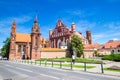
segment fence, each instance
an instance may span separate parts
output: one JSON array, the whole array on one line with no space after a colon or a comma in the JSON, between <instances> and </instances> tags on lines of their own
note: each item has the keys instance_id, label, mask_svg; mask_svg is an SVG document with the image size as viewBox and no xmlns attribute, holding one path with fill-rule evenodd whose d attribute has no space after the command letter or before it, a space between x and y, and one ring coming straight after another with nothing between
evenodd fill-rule
<instances>
[{"instance_id":1,"label":"fence","mask_svg":"<svg viewBox=\"0 0 120 80\"><path fill-rule=\"evenodd\" d=\"M77 63L73 64L72 62L68 62L56 61L58 62L54 61L50 61L44 60L45 61L41 60L38 61L34 60L10 60L13 62L21 63L35 65L43 66L47 67L51 67L63 69L74 70L81 70L87 72L85 71L89 72L93 72L104 73L103 64L104 63L98 64L92 64L84 62L85 63Z\"/></svg>"}]
</instances>

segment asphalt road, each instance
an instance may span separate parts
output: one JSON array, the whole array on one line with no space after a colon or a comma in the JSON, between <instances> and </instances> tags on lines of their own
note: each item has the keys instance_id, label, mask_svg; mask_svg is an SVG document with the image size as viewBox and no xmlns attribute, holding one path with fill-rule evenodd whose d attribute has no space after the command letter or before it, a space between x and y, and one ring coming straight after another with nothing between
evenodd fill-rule
<instances>
[{"instance_id":1,"label":"asphalt road","mask_svg":"<svg viewBox=\"0 0 120 80\"><path fill-rule=\"evenodd\" d=\"M42 66L42 67L38 65L34 66L36 65L24 64L16 63L8 61L0 61L0 80L120 80L120 77L110 76L101 74L85 73L87 72L75 71L67 70L59 69L48 67L46 67Z\"/></svg>"}]
</instances>

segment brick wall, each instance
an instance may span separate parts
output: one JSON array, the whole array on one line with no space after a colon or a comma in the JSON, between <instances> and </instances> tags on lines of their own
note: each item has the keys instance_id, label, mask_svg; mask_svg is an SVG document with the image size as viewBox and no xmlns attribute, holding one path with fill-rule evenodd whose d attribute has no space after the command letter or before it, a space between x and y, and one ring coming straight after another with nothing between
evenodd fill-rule
<instances>
[{"instance_id":1,"label":"brick wall","mask_svg":"<svg viewBox=\"0 0 120 80\"><path fill-rule=\"evenodd\" d=\"M46 51L48 52L41 52L41 58L58 58L65 57L66 56L66 52L65 51L63 52L52 52L48 51L50 52Z\"/></svg>"}]
</instances>

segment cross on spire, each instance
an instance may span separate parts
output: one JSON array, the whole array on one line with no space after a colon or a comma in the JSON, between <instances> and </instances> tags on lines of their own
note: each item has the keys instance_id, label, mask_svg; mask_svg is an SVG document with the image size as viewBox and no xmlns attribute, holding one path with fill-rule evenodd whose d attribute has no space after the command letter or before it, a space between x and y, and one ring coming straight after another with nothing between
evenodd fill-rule
<instances>
[{"instance_id":1,"label":"cross on spire","mask_svg":"<svg viewBox=\"0 0 120 80\"><path fill-rule=\"evenodd\" d=\"M35 18L34 23L38 23L38 11L36 9L36 14Z\"/></svg>"}]
</instances>

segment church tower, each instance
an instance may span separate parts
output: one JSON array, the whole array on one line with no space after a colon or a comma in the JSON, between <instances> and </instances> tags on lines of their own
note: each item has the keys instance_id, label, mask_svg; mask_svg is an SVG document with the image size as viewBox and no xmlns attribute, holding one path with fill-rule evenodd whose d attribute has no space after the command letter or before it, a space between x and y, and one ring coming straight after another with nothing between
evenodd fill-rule
<instances>
[{"instance_id":1,"label":"church tower","mask_svg":"<svg viewBox=\"0 0 120 80\"><path fill-rule=\"evenodd\" d=\"M87 39L89 44L92 44L92 38L91 31L87 30L86 33L86 39Z\"/></svg>"},{"instance_id":2,"label":"church tower","mask_svg":"<svg viewBox=\"0 0 120 80\"><path fill-rule=\"evenodd\" d=\"M40 59L40 52L41 48L40 43L40 36L41 36L39 24L38 25L38 20L37 15L35 19L34 18L34 23L32 28L31 39L31 50L32 48L31 53L31 59Z\"/></svg>"},{"instance_id":3,"label":"church tower","mask_svg":"<svg viewBox=\"0 0 120 80\"><path fill-rule=\"evenodd\" d=\"M74 32L76 31L76 27L75 23L72 23L71 26L71 31Z\"/></svg>"},{"instance_id":4,"label":"church tower","mask_svg":"<svg viewBox=\"0 0 120 80\"><path fill-rule=\"evenodd\" d=\"M16 57L16 22L14 21L12 25L11 31L10 42L10 48L9 55L9 59L12 59Z\"/></svg>"},{"instance_id":5,"label":"church tower","mask_svg":"<svg viewBox=\"0 0 120 80\"><path fill-rule=\"evenodd\" d=\"M53 32L50 28L49 33L49 47L53 47L50 45L52 45L51 38Z\"/></svg>"}]
</instances>

